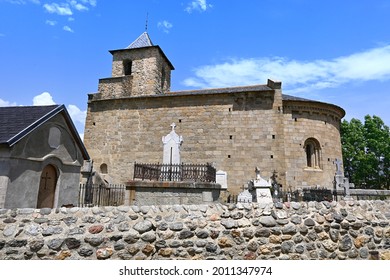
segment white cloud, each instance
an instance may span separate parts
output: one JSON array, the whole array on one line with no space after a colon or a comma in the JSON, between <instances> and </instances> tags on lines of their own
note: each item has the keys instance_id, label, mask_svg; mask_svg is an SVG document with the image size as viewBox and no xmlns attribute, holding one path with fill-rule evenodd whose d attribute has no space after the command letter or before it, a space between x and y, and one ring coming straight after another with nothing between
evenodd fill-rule
<instances>
[{"instance_id":1,"label":"white cloud","mask_svg":"<svg viewBox=\"0 0 390 280\"><path fill-rule=\"evenodd\" d=\"M171 23L165 20L161 22L158 22L158 28L162 30L166 33L169 33L170 29L174 26Z\"/></svg>"},{"instance_id":2,"label":"white cloud","mask_svg":"<svg viewBox=\"0 0 390 280\"><path fill-rule=\"evenodd\" d=\"M8 101L2 100L0 97L0 107L15 106L16 106L16 103L12 103Z\"/></svg>"},{"instance_id":3,"label":"white cloud","mask_svg":"<svg viewBox=\"0 0 390 280\"><path fill-rule=\"evenodd\" d=\"M263 83L269 78L281 80L289 92L307 92L312 90L336 87L345 83L357 81L386 80L390 80L390 45L368 50L350 55L328 60L301 61L278 57L264 58L251 58L229 59L222 63L214 65L205 65L194 70L195 77L189 78L184 81L185 86L204 88L215 87L223 87Z\"/></svg>"},{"instance_id":4,"label":"white cloud","mask_svg":"<svg viewBox=\"0 0 390 280\"><path fill-rule=\"evenodd\" d=\"M84 125L86 118L87 111L86 110L84 111L80 110L76 105L69 104L71 105L68 105L67 109L73 121Z\"/></svg>"},{"instance_id":5,"label":"white cloud","mask_svg":"<svg viewBox=\"0 0 390 280\"><path fill-rule=\"evenodd\" d=\"M91 6L95 7L97 5L97 1L95 0L81 0L82 3L91 5Z\"/></svg>"},{"instance_id":6,"label":"white cloud","mask_svg":"<svg viewBox=\"0 0 390 280\"><path fill-rule=\"evenodd\" d=\"M80 110L76 105L73 105L71 104L67 106L67 110L76 128L79 133L80 138L83 140L84 136L84 130L87 112L86 110L84 111Z\"/></svg>"},{"instance_id":7,"label":"white cloud","mask_svg":"<svg viewBox=\"0 0 390 280\"><path fill-rule=\"evenodd\" d=\"M41 93L43 94L38 95L33 98L33 106L46 105L54 105L56 104L53 99L50 93L46 92Z\"/></svg>"},{"instance_id":8,"label":"white cloud","mask_svg":"<svg viewBox=\"0 0 390 280\"><path fill-rule=\"evenodd\" d=\"M72 29L68 26L64 26L63 29L65 31L73 33L74 32L73 29Z\"/></svg>"},{"instance_id":9,"label":"white cloud","mask_svg":"<svg viewBox=\"0 0 390 280\"><path fill-rule=\"evenodd\" d=\"M79 11L85 11L89 10L89 8L82 4L77 2L78 1L73 0L69 0L71 1L68 1L73 8Z\"/></svg>"},{"instance_id":10,"label":"white cloud","mask_svg":"<svg viewBox=\"0 0 390 280\"><path fill-rule=\"evenodd\" d=\"M50 13L55 14L66 16L70 16L74 14L73 13L68 3L59 3L61 4L56 3L52 3L50 4L44 4L43 6L46 11Z\"/></svg>"},{"instance_id":11,"label":"white cloud","mask_svg":"<svg viewBox=\"0 0 390 280\"><path fill-rule=\"evenodd\" d=\"M54 26L58 23L55 21L49 20L46 20L45 24L46 22L46 24L52 26Z\"/></svg>"},{"instance_id":12,"label":"white cloud","mask_svg":"<svg viewBox=\"0 0 390 280\"><path fill-rule=\"evenodd\" d=\"M211 4L207 4L207 0L196 0L187 4L187 6L185 9L186 12L191 13L195 10L198 11L203 12L210 8L212 8L212 6Z\"/></svg>"}]
</instances>

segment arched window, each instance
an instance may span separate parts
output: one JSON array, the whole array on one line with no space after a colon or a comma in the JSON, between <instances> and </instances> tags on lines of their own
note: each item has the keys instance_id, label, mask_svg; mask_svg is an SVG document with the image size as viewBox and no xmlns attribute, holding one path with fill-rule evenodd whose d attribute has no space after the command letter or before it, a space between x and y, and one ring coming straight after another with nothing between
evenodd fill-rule
<instances>
[{"instance_id":1,"label":"arched window","mask_svg":"<svg viewBox=\"0 0 390 280\"><path fill-rule=\"evenodd\" d=\"M306 162L307 162L306 166L309 168L321 168L321 152L320 143L314 138L308 138L305 142L304 147L306 155Z\"/></svg>"},{"instance_id":2,"label":"arched window","mask_svg":"<svg viewBox=\"0 0 390 280\"><path fill-rule=\"evenodd\" d=\"M108 173L108 169L107 164L104 163L100 165L100 172L103 174L107 174Z\"/></svg>"}]
</instances>

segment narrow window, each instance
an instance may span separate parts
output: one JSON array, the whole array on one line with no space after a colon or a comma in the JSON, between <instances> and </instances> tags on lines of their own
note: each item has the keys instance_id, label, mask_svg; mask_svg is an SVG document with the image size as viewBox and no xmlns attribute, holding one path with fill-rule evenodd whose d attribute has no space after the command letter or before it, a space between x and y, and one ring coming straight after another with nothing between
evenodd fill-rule
<instances>
[{"instance_id":1,"label":"narrow window","mask_svg":"<svg viewBox=\"0 0 390 280\"><path fill-rule=\"evenodd\" d=\"M132 62L131 60L127 60L123 62L124 70L124 74L127 75L131 75L132 73Z\"/></svg>"},{"instance_id":2,"label":"narrow window","mask_svg":"<svg viewBox=\"0 0 390 280\"><path fill-rule=\"evenodd\" d=\"M311 143L310 143L306 145L306 155L307 163L307 167L313 167L312 159L313 157L313 148Z\"/></svg>"},{"instance_id":3,"label":"narrow window","mask_svg":"<svg viewBox=\"0 0 390 280\"><path fill-rule=\"evenodd\" d=\"M163 67L161 71L161 92L164 93L164 87L165 83L166 75L164 67Z\"/></svg>"}]
</instances>

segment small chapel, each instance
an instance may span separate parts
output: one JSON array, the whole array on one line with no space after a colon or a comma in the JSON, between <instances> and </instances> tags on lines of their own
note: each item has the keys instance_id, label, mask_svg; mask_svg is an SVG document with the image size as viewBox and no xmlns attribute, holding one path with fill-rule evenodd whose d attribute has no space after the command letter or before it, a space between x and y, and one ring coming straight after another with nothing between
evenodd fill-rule
<instances>
[{"instance_id":1,"label":"small chapel","mask_svg":"<svg viewBox=\"0 0 390 280\"><path fill-rule=\"evenodd\" d=\"M78 205L80 172L83 162L91 159L64 105L49 105L47 106L28 106L0 107L0 208L56 208L65 205Z\"/></svg>"},{"instance_id":2,"label":"small chapel","mask_svg":"<svg viewBox=\"0 0 390 280\"><path fill-rule=\"evenodd\" d=\"M174 67L159 45L153 44L148 33L144 32L127 47L110 51L112 58L112 76L99 79L97 92L88 95L88 106L85 130L84 143L97 170L108 182L125 183L132 179L136 162L162 162L171 155L164 155L162 138L172 127L178 135L182 135L184 139L176 139L180 144L180 163L204 164L209 162L218 170L226 173L226 187L231 194L238 194L252 177L254 167L258 167L261 177L267 179L273 176L283 190L291 190L321 186L330 189L334 187L334 176L339 167L338 163L342 156L340 136L340 123L345 114L344 110L336 105L282 94L282 82L269 80L262 84L240 86L236 87L175 91L170 91L171 75Z\"/></svg>"}]
</instances>

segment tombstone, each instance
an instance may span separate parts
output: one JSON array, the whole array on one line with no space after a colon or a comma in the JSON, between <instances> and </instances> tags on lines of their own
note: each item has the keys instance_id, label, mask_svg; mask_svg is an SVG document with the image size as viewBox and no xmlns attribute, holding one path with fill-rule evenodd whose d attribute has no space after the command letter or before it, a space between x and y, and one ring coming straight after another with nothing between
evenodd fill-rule
<instances>
[{"instance_id":1,"label":"tombstone","mask_svg":"<svg viewBox=\"0 0 390 280\"><path fill-rule=\"evenodd\" d=\"M342 175L342 171L341 167L342 161L337 158L336 158L335 162L336 166L336 175Z\"/></svg>"},{"instance_id":2,"label":"tombstone","mask_svg":"<svg viewBox=\"0 0 390 280\"><path fill-rule=\"evenodd\" d=\"M178 135L175 131L176 124L172 123L171 125L172 129L170 133L167 135L162 137L163 147L163 164L179 164L181 163L180 156L180 147L183 141L183 137Z\"/></svg>"},{"instance_id":3,"label":"tombstone","mask_svg":"<svg viewBox=\"0 0 390 280\"><path fill-rule=\"evenodd\" d=\"M272 186L270 182L264 179L260 176L260 171L258 167L257 166L255 170L256 174L256 179L252 181L251 182L252 187L256 194L256 200L257 202L268 203L273 203L273 201L271 193L271 188Z\"/></svg>"},{"instance_id":4,"label":"tombstone","mask_svg":"<svg viewBox=\"0 0 390 280\"><path fill-rule=\"evenodd\" d=\"M237 198L237 202L244 203L251 203L253 199L253 194L249 192L248 187L248 185L244 185L244 191L239 194Z\"/></svg>"},{"instance_id":5,"label":"tombstone","mask_svg":"<svg viewBox=\"0 0 390 280\"><path fill-rule=\"evenodd\" d=\"M220 170L219 169L216 173L216 183L221 185L221 189L226 189L228 188L227 183L227 172Z\"/></svg>"},{"instance_id":6,"label":"tombstone","mask_svg":"<svg viewBox=\"0 0 390 280\"><path fill-rule=\"evenodd\" d=\"M349 183L349 179L348 178L344 178L343 186L344 188L345 195L344 200L350 200L352 199L350 189L352 184Z\"/></svg>"}]
</instances>

